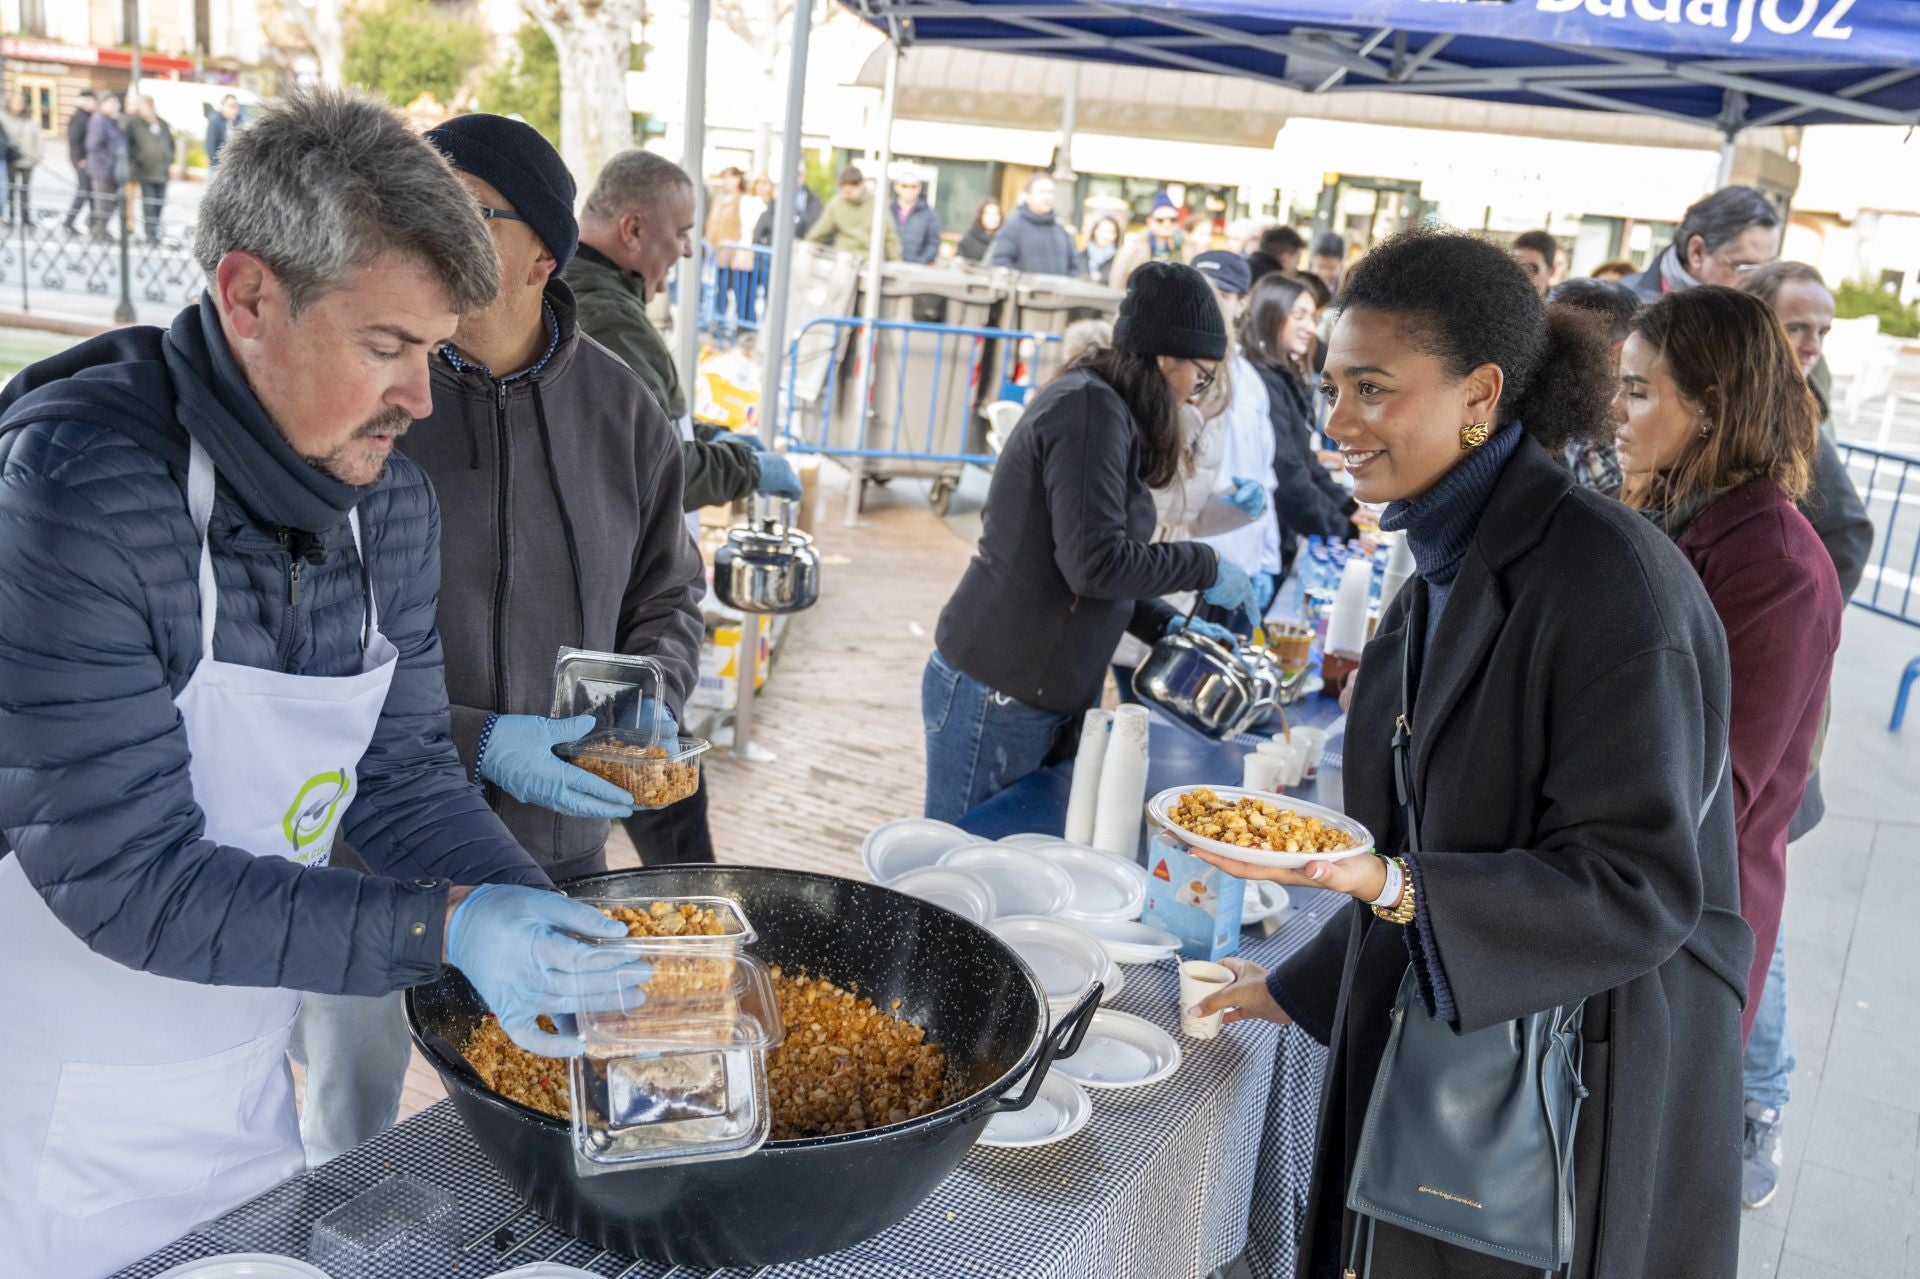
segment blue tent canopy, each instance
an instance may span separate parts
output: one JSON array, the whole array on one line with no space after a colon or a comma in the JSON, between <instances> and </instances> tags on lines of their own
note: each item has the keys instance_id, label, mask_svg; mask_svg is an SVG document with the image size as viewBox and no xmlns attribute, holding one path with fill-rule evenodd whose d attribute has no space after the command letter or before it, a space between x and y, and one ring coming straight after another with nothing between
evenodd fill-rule
<instances>
[{"instance_id":1,"label":"blue tent canopy","mask_svg":"<svg viewBox=\"0 0 1920 1279\"><path fill-rule=\"evenodd\" d=\"M1317 94L1354 91L1442 95L1495 102L1646 114L1735 133L1749 127L1835 123L1920 124L1920 0L1133 0L852 0L856 9L903 45L929 44L1255 77Z\"/></svg>"}]
</instances>

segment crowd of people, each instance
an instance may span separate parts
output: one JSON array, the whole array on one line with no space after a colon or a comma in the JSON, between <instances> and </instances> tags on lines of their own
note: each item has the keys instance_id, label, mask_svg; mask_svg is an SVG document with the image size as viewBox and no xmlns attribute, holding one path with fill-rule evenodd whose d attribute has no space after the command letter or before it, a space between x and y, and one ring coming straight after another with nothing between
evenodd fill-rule
<instances>
[{"instance_id":1,"label":"crowd of people","mask_svg":"<svg viewBox=\"0 0 1920 1279\"><path fill-rule=\"evenodd\" d=\"M1733 1274L1740 1207L1766 1204L1777 1187L1793 1057L1785 1020L1785 847L1820 821L1818 762L1843 605L1863 572L1874 531L1833 442L1823 348L1835 301L1814 267L1779 260L1780 215L1760 192L1732 186L1695 203L1647 270L1568 280L1553 236L1530 232L1510 244L1430 227L1401 232L1347 265L1345 245L1276 228L1247 256L1213 248L1182 263L1174 210L1156 206L1111 332L1030 399L994 470L979 548L942 615L923 681L927 815L953 820L1027 774L1072 754L1083 712L1100 702L1110 660L1123 698L1139 647L1186 627L1229 641L1285 615L1275 592L1302 536L1351 539L1362 502L1410 545L1418 575L1381 615L1348 694L1344 805L1376 834L1381 854L1283 871L1217 859L1231 873L1352 894L1349 914L1276 973L1234 960L1238 981L1202 1007L1296 1024L1331 1048L1307 1245L1311 1275L1335 1275L1359 1237L1345 1196L1401 978L1411 965L1426 1012L1464 1033L1560 1005L1584 1008L1585 1102L1577 1137L1574 1273ZM1376 1274L1517 1274L1426 1234L1375 1222L1365 1236ZM1411 775L1394 773L1395 728L1410 736ZM1018 254L1044 223L1028 208ZM1316 447L1323 435L1337 449L1337 477Z\"/></svg>"}]
</instances>

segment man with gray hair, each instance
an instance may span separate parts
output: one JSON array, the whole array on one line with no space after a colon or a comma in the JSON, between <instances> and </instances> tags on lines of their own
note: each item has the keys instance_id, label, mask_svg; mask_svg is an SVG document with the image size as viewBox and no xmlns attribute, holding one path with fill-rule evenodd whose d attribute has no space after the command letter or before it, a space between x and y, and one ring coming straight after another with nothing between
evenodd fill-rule
<instances>
[{"instance_id":1,"label":"man with gray hair","mask_svg":"<svg viewBox=\"0 0 1920 1279\"><path fill-rule=\"evenodd\" d=\"M0 972L0 1274L99 1279L302 1169L303 1159L285 1050L302 991L379 996L461 969L519 1043L550 1056L579 1052L578 1040L544 1033L536 1020L648 978L644 966L601 969L578 994L570 973L597 953L580 937L625 935L622 926L558 894L468 781L451 741L434 602L440 583L439 512L425 475L394 446L429 406L429 355L498 290L497 258L475 205L439 156L386 107L335 91L297 93L229 143L200 208L195 249L209 288L167 328L123 327L22 371L0 395ZM367 871L328 865L336 837L352 841Z\"/></svg>"},{"instance_id":2,"label":"man with gray hair","mask_svg":"<svg viewBox=\"0 0 1920 1279\"><path fill-rule=\"evenodd\" d=\"M1667 293L1703 284L1738 288L1747 274L1779 256L1782 223L1778 210L1762 192L1745 186L1729 186L1701 199L1687 209L1670 245L1661 252L1649 268L1620 281L1644 302L1651 303Z\"/></svg>"}]
</instances>

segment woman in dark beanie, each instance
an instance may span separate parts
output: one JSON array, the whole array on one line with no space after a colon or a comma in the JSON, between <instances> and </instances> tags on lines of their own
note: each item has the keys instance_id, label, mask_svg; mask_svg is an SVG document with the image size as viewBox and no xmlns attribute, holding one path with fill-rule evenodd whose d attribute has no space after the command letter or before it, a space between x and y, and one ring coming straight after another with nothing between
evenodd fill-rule
<instances>
[{"instance_id":1,"label":"woman in dark beanie","mask_svg":"<svg viewBox=\"0 0 1920 1279\"><path fill-rule=\"evenodd\" d=\"M1213 605L1254 614L1254 596L1246 574L1201 543L1150 543L1157 518L1151 490L1172 480L1181 450L1177 408L1210 384L1227 349L1224 319L1202 274L1183 264L1156 263L1138 269L1121 304L1111 346L1088 351L1032 398L995 467L977 553L943 612L923 681L923 716L927 747L926 815L950 821L1046 762L1060 732L1097 703L1108 662L1123 631L1151 642L1183 620L1156 597L1195 590Z\"/></svg>"},{"instance_id":2,"label":"woman in dark beanie","mask_svg":"<svg viewBox=\"0 0 1920 1279\"><path fill-rule=\"evenodd\" d=\"M1298 278L1271 272L1256 281L1241 320L1241 346L1265 384L1276 442L1274 515L1280 524L1283 564L1291 565L1301 536L1319 536L1343 540L1358 536L1351 517L1358 505L1321 464L1313 447L1314 419L1310 378L1317 309L1315 297Z\"/></svg>"},{"instance_id":3,"label":"woman in dark beanie","mask_svg":"<svg viewBox=\"0 0 1920 1279\"><path fill-rule=\"evenodd\" d=\"M1638 314L1622 350L1617 443L1627 504L1646 513L1682 550L1698 572L1727 633L1732 681L1731 759L1739 850L1740 909L1755 936L1756 954L1747 981L1749 1028L1773 954L1785 890L1787 828L1806 786L1844 606L1835 569L1812 526L1794 505L1808 491L1818 411L1781 326L1763 301L1736 290L1705 286L1667 295Z\"/></svg>"},{"instance_id":4,"label":"woman in dark beanie","mask_svg":"<svg viewBox=\"0 0 1920 1279\"><path fill-rule=\"evenodd\" d=\"M1411 1011L1468 1034L1561 1006L1582 1006L1584 1101L1574 1142L1573 1275L1732 1279L1739 1237L1740 1010L1753 938L1739 914L1732 783L1722 784L1731 703L1725 639L1699 578L1658 528L1617 502L1577 488L1554 454L1572 437L1607 428L1611 355L1587 316L1546 307L1502 248L1460 233L1419 229L1375 247L1350 273L1325 365L1329 423L1361 501L1389 503L1382 526L1406 531L1419 573L1394 599L1365 650L1353 695L1345 753L1345 810L1375 833L1380 852L1281 872L1205 855L1234 874L1336 890L1356 899L1334 923L1272 975L1235 960L1238 981L1200 1006L1290 1023L1330 1046L1301 1274L1338 1276L1360 1231L1345 1202L1399 987L1411 968L1419 997ZM1376 1222L1371 1279L1504 1279L1540 1273L1413 1230ZM1414 853L1396 791L1392 739L1404 715L1421 843Z\"/></svg>"}]
</instances>

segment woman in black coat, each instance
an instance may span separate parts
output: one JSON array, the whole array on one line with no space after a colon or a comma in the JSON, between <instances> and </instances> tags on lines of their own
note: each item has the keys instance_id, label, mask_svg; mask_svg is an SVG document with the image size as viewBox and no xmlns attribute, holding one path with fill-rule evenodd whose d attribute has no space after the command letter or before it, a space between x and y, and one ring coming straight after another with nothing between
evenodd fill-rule
<instances>
[{"instance_id":1,"label":"woman in black coat","mask_svg":"<svg viewBox=\"0 0 1920 1279\"><path fill-rule=\"evenodd\" d=\"M1137 272L1120 307L1111 346L1087 352L1031 400L995 466L977 553L942 613L922 686L927 755L926 816L952 820L1046 762L1061 731L1098 700L1108 663L1123 630L1151 643L1181 620L1157 596L1196 590L1211 604L1258 619L1254 593L1245 571L1195 542L1152 543L1157 514L1151 490L1172 480L1182 450L1177 407L1209 386L1228 348L1224 318L1202 274L1184 264L1159 264Z\"/></svg>"},{"instance_id":2,"label":"woman in black coat","mask_svg":"<svg viewBox=\"0 0 1920 1279\"><path fill-rule=\"evenodd\" d=\"M1343 542L1359 535L1351 517L1358 505L1321 464L1313 447L1313 399L1307 380L1315 334L1316 299L1298 278L1270 272L1255 282L1242 315L1240 333L1243 350L1266 385L1275 439L1274 471L1277 485L1273 506L1280 528L1283 564L1291 565L1301 537L1318 536Z\"/></svg>"},{"instance_id":3,"label":"woman in black coat","mask_svg":"<svg viewBox=\"0 0 1920 1279\"><path fill-rule=\"evenodd\" d=\"M957 255L967 261L979 263L984 261L1003 222L1002 208L997 200L989 199L982 201L977 209L975 218L957 243L956 250Z\"/></svg>"},{"instance_id":4,"label":"woman in black coat","mask_svg":"<svg viewBox=\"0 0 1920 1279\"><path fill-rule=\"evenodd\" d=\"M1497 247L1458 233L1412 231L1375 248L1352 272L1325 366L1330 424L1362 501L1390 502L1382 525L1406 530L1420 573L1393 601L1362 657L1345 742L1345 809L1376 834L1380 852L1281 872L1220 860L1233 874L1334 889L1357 899L1323 933L1272 975L1238 960L1236 983L1202 1005L1294 1024L1330 1046L1301 1275L1337 1276L1356 1228L1345 1199L1399 984L1411 964L1426 1013L1467 1033L1584 1000L1584 1102L1575 1139L1574 1277L1723 1279L1735 1274L1739 1235L1740 1013L1753 942L1739 914L1732 786L1723 784L1731 697L1726 645L1712 606L1687 560L1644 517L1575 485L1554 456L1577 433L1605 428L1610 361L1588 320L1541 304L1521 270ZM1539 1272L1381 1223L1372 1277L1514 1279ZM1406 713L1424 851L1407 855L1391 767L1391 737ZM1412 645L1413 705L1402 705L1402 659Z\"/></svg>"}]
</instances>

